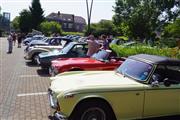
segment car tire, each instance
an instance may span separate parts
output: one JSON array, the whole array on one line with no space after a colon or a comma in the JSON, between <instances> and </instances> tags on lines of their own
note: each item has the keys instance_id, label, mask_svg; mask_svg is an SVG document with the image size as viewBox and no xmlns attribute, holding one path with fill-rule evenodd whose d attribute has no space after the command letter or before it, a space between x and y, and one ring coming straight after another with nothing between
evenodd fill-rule
<instances>
[{"instance_id":1,"label":"car tire","mask_svg":"<svg viewBox=\"0 0 180 120\"><path fill-rule=\"evenodd\" d=\"M92 102L86 102L82 104L78 105L77 110L76 108L70 117L69 120L116 120L112 111L110 107L106 104L102 102L101 103L94 101Z\"/></svg>"},{"instance_id":2,"label":"car tire","mask_svg":"<svg viewBox=\"0 0 180 120\"><path fill-rule=\"evenodd\" d=\"M29 42L24 42L24 45L28 45Z\"/></svg>"},{"instance_id":3,"label":"car tire","mask_svg":"<svg viewBox=\"0 0 180 120\"><path fill-rule=\"evenodd\" d=\"M32 58L32 62L35 64L37 64L37 60L39 53L35 53L37 54L34 54Z\"/></svg>"}]
</instances>

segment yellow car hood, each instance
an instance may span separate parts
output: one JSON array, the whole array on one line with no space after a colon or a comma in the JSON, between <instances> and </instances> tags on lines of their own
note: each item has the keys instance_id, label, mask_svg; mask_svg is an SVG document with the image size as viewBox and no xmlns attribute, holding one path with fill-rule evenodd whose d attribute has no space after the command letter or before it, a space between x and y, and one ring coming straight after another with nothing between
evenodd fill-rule
<instances>
[{"instance_id":1,"label":"yellow car hood","mask_svg":"<svg viewBox=\"0 0 180 120\"><path fill-rule=\"evenodd\" d=\"M60 92L80 92L92 90L96 91L99 90L108 90L119 89L124 90L137 89L141 89L143 88L143 84L136 81L127 77L122 76L121 74L117 73L114 71L76 71L74 72L67 72L63 73L51 78L52 80L50 88L57 93Z\"/></svg>"}]
</instances>

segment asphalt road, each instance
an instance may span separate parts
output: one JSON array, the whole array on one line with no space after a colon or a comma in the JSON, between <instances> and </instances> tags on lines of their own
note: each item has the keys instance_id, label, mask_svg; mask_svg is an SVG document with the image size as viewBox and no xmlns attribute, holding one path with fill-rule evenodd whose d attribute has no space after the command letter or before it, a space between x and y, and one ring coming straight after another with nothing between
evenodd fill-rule
<instances>
[{"instance_id":1,"label":"asphalt road","mask_svg":"<svg viewBox=\"0 0 180 120\"><path fill-rule=\"evenodd\" d=\"M42 71L41 72L40 68L29 63L26 63L23 57L24 57L24 48L17 48L17 43L13 48L13 53L11 54L6 54L8 46L8 44L6 38L0 38L0 120L49 120L49 118L53 111L49 106L49 104L47 94L47 89L50 83L49 80L49 76Z\"/></svg>"}]
</instances>

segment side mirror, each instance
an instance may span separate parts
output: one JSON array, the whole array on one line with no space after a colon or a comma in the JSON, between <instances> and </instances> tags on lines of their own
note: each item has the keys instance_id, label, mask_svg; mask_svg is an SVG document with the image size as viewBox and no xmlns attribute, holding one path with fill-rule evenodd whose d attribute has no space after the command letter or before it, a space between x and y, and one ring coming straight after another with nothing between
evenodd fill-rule
<instances>
[{"instance_id":1,"label":"side mirror","mask_svg":"<svg viewBox=\"0 0 180 120\"><path fill-rule=\"evenodd\" d=\"M171 85L171 81L167 78L165 78L164 80L164 84L167 88L168 87Z\"/></svg>"}]
</instances>

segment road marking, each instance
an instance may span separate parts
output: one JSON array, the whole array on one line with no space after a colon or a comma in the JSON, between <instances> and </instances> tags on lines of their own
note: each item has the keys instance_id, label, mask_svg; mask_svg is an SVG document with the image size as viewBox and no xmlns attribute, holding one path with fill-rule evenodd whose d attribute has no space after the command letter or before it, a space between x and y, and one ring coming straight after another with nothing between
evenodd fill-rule
<instances>
[{"instance_id":1,"label":"road marking","mask_svg":"<svg viewBox=\"0 0 180 120\"><path fill-rule=\"evenodd\" d=\"M39 75L21 75L18 77L22 78L33 77L39 77Z\"/></svg>"},{"instance_id":2,"label":"road marking","mask_svg":"<svg viewBox=\"0 0 180 120\"><path fill-rule=\"evenodd\" d=\"M29 93L17 94L18 97L29 96L44 95L47 95L49 93L47 92L40 92L38 93Z\"/></svg>"}]
</instances>

